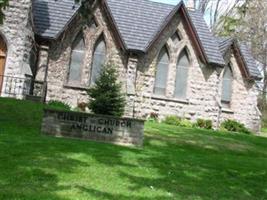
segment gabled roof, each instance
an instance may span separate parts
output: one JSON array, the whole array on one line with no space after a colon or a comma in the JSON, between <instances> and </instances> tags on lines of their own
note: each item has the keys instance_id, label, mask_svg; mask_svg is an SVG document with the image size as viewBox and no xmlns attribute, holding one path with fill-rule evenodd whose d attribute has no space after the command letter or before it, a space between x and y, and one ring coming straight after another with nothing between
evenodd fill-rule
<instances>
[{"instance_id":1,"label":"gabled roof","mask_svg":"<svg viewBox=\"0 0 267 200\"><path fill-rule=\"evenodd\" d=\"M219 45L219 48L222 54L224 55L229 49L233 43L233 38L229 37L216 37L217 41Z\"/></svg>"},{"instance_id":2,"label":"gabled roof","mask_svg":"<svg viewBox=\"0 0 267 200\"><path fill-rule=\"evenodd\" d=\"M239 43L239 47L241 52L242 57L244 60L248 69L250 76L255 79L262 79L262 76L258 68L257 69L257 64L255 60L252 56L252 54L247 45L243 43Z\"/></svg>"},{"instance_id":3,"label":"gabled roof","mask_svg":"<svg viewBox=\"0 0 267 200\"><path fill-rule=\"evenodd\" d=\"M196 31L201 43L208 60L209 63L216 64L224 66L225 64L222 54L220 52L216 38L213 35L209 29L206 22L205 21L201 12L197 11L189 11L189 16L190 14L191 19Z\"/></svg>"},{"instance_id":4,"label":"gabled roof","mask_svg":"<svg viewBox=\"0 0 267 200\"><path fill-rule=\"evenodd\" d=\"M106 3L109 10L112 18L115 24L125 45L127 50L135 50L145 52L147 47L154 38L155 35L160 29L165 22L166 19L171 12L173 10L174 6L166 4L153 2L146 0L106 0Z\"/></svg>"},{"instance_id":5,"label":"gabled roof","mask_svg":"<svg viewBox=\"0 0 267 200\"><path fill-rule=\"evenodd\" d=\"M154 2L147 0L103 0L108 12L108 15L111 17L121 41L126 50L131 51L140 51L146 53L151 44L176 13L181 9L185 9L185 14L196 36L198 44L202 52L205 57L205 61L209 63L224 66L225 62L223 56L234 42L233 38L215 38L209 29L202 15L199 11L187 11L182 1L175 6L167 4ZM33 5L34 27L35 33L45 39L57 39L71 21L76 15L81 5L74 3L74 0L33 0ZM255 65L255 61L246 46L240 43L239 47L243 60L251 77L256 78L261 77L259 72Z\"/></svg>"},{"instance_id":6,"label":"gabled roof","mask_svg":"<svg viewBox=\"0 0 267 200\"><path fill-rule=\"evenodd\" d=\"M73 0L33 0L33 9L34 29L35 33L40 36L47 39L57 39L58 37L65 28L76 14L80 6L79 4L75 4Z\"/></svg>"},{"instance_id":7,"label":"gabled roof","mask_svg":"<svg viewBox=\"0 0 267 200\"><path fill-rule=\"evenodd\" d=\"M179 10L180 6L181 7L185 5L181 2L175 6L172 5L154 2L147 0L106 0L106 3L111 14L111 16L120 34L125 45L127 50L133 50L145 52L150 44L153 40L162 27L167 24L174 12ZM208 62L212 64L225 65L224 59L220 53L217 42L210 31L201 13L196 11L190 11L189 16L192 24L197 35L201 46L203 50Z\"/></svg>"},{"instance_id":8,"label":"gabled roof","mask_svg":"<svg viewBox=\"0 0 267 200\"><path fill-rule=\"evenodd\" d=\"M245 65L246 69L248 72L250 77L254 79L262 79L262 76L258 68L257 69L257 64L255 60L252 56L252 54L247 45L243 43L242 43L235 39L230 37L217 37L217 41L218 41L221 52L223 55L234 45L235 45L237 49L238 49L242 60Z\"/></svg>"}]
</instances>

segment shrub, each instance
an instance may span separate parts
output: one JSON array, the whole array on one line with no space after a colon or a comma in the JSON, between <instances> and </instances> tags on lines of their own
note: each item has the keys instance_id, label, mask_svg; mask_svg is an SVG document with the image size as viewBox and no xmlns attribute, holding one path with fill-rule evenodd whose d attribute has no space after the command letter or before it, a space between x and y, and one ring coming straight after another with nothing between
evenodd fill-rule
<instances>
[{"instance_id":1,"label":"shrub","mask_svg":"<svg viewBox=\"0 0 267 200\"><path fill-rule=\"evenodd\" d=\"M186 119L182 119L180 122L180 126L182 127L191 128L193 127L193 123L190 121Z\"/></svg>"},{"instance_id":2,"label":"shrub","mask_svg":"<svg viewBox=\"0 0 267 200\"><path fill-rule=\"evenodd\" d=\"M234 120L229 120L229 119L225 121L221 124L221 129L233 132L238 132L248 134L252 133L245 127L245 125L238 122Z\"/></svg>"},{"instance_id":3,"label":"shrub","mask_svg":"<svg viewBox=\"0 0 267 200\"><path fill-rule=\"evenodd\" d=\"M158 122L158 118L159 118L158 114L154 112L150 113L150 114L147 120L147 121L152 122Z\"/></svg>"},{"instance_id":4,"label":"shrub","mask_svg":"<svg viewBox=\"0 0 267 200\"><path fill-rule=\"evenodd\" d=\"M195 125L196 127L201 128L208 129L212 129L212 121L210 120L201 119L197 119L197 121Z\"/></svg>"},{"instance_id":5,"label":"shrub","mask_svg":"<svg viewBox=\"0 0 267 200\"><path fill-rule=\"evenodd\" d=\"M69 105L66 103L60 101L54 100L52 100L48 102L47 105L48 107L54 109L58 109L63 110L70 111L71 109L70 105Z\"/></svg>"},{"instance_id":6,"label":"shrub","mask_svg":"<svg viewBox=\"0 0 267 200\"><path fill-rule=\"evenodd\" d=\"M171 116L167 116L162 122L166 124L171 125L179 126L181 122L181 118L178 117L173 115L169 115Z\"/></svg>"},{"instance_id":7,"label":"shrub","mask_svg":"<svg viewBox=\"0 0 267 200\"><path fill-rule=\"evenodd\" d=\"M80 110L80 111L85 112L87 107L87 103L83 102L79 103L78 102L77 108L81 109Z\"/></svg>"},{"instance_id":8,"label":"shrub","mask_svg":"<svg viewBox=\"0 0 267 200\"><path fill-rule=\"evenodd\" d=\"M123 94L121 92L121 84L117 82L117 75L118 77L115 67L112 65L105 65L107 66L103 66L103 70L100 73L100 77L96 80L95 85L88 90L88 95L93 99L89 102L88 107L93 113L98 114L108 115L121 117L124 113L125 105L125 98Z\"/></svg>"}]
</instances>

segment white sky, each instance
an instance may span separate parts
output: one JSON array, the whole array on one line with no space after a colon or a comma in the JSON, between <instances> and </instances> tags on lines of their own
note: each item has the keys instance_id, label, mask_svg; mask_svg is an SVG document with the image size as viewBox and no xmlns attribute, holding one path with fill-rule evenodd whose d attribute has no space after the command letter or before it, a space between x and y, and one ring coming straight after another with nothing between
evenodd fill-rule
<instances>
[{"instance_id":1,"label":"white sky","mask_svg":"<svg viewBox=\"0 0 267 200\"><path fill-rule=\"evenodd\" d=\"M180 0L152 0L152 1L165 3L170 4L176 5L179 1L180 3Z\"/></svg>"},{"instance_id":2,"label":"white sky","mask_svg":"<svg viewBox=\"0 0 267 200\"><path fill-rule=\"evenodd\" d=\"M228 7L234 5L235 1L236 0L223 0L220 5L220 7L221 5L220 10L222 13L226 11ZM164 3L175 5L176 5L182 0L150 0L152 1ZM207 13L206 12L205 18L208 24L209 24L210 18L209 14ZM184 0L185 4L187 1L188 0ZM217 0L214 0L214 2L217 2ZM240 2L242 1L244 0L240 0ZM212 9L215 7L210 8ZM215 5L214 3L213 5Z\"/></svg>"}]
</instances>

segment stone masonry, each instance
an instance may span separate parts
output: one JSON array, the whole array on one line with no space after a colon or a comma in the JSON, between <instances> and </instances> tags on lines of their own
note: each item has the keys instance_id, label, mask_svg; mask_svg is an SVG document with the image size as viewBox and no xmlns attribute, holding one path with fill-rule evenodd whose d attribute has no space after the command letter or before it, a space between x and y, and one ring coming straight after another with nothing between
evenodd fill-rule
<instances>
[{"instance_id":1,"label":"stone masonry","mask_svg":"<svg viewBox=\"0 0 267 200\"><path fill-rule=\"evenodd\" d=\"M5 42L7 47L7 52L4 71L3 76L4 74L2 89L0 96L6 96L20 98L24 98L25 93L29 93L31 85L32 78L34 74L35 63L37 54L37 49L34 37L32 17L32 0L10 0L8 5L4 11L5 17L3 23L0 27L0 32L1 36Z\"/></svg>"},{"instance_id":2,"label":"stone masonry","mask_svg":"<svg viewBox=\"0 0 267 200\"><path fill-rule=\"evenodd\" d=\"M4 22L2 26L0 26L0 30L1 36L5 39L8 51L5 69L5 75L24 77L26 73L28 75L33 75L30 65L30 60L31 52L36 54L36 49L34 44L34 37L32 17L32 0L9 0L9 6L4 10L5 17Z\"/></svg>"},{"instance_id":3,"label":"stone masonry","mask_svg":"<svg viewBox=\"0 0 267 200\"><path fill-rule=\"evenodd\" d=\"M62 35L60 39L51 45L49 50L48 73L47 79L48 83L47 100L58 100L67 102L73 107L82 102L88 102L88 98L86 90L89 86L92 58L94 46L98 38L102 35L105 39L107 52L107 61L116 65L119 73L119 79L123 85L123 90L127 95L127 103L125 116L140 118L146 118L152 113L157 113L161 119L168 115L175 115L195 121L199 118L209 119L213 121L214 128L218 128L221 122L229 118L237 120L243 123L249 128L257 132L260 127L260 113L257 108L257 94L254 82L244 79L241 75L240 69L234 55L231 56L231 65L233 66L234 76L233 93L231 105L229 109L222 109L220 101L221 88L223 69L217 66L208 66L203 64L198 58L186 30L185 24L180 16L176 15L164 32L145 55L141 54L126 54L119 46L114 33L105 13L99 6L95 9L93 19L97 26L91 26L92 18L86 25L82 25L78 16L73 22L75 25L69 25L69 29ZM84 34L86 49L86 54L83 66L82 76L82 81L80 85L68 85L67 78L71 53L71 46L76 36L81 30ZM166 44L170 58L169 72L166 95L162 96L154 96L153 91L155 78L157 57L161 49ZM185 99L175 99L174 96L176 69L176 63L180 53L185 48L189 55L191 64L190 64L187 87L187 94ZM177 31L182 39L176 44L172 41L171 36Z\"/></svg>"},{"instance_id":4,"label":"stone masonry","mask_svg":"<svg viewBox=\"0 0 267 200\"><path fill-rule=\"evenodd\" d=\"M83 27L80 22L79 16L73 22L73 24L80 24L72 27L70 24L70 29L56 42L50 47L49 54L48 74L47 78L48 84L47 97L47 101L52 100L50 99L65 101L74 107L79 103L88 101L88 97L86 91L89 85L90 75L91 69L92 57L94 46L99 37L103 36L105 40L106 44L107 54L107 62L116 64L119 74L119 78L123 84L123 91L126 92L126 85L127 57L118 46L114 37L108 25L107 19L99 7L95 11L94 20L97 27L91 26L91 25ZM85 42L86 48L86 53L82 73L82 81L80 85L70 85L67 81L70 60L71 52L71 47L72 43L76 36L81 30L84 35Z\"/></svg>"},{"instance_id":5,"label":"stone masonry","mask_svg":"<svg viewBox=\"0 0 267 200\"><path fill-rule=\"evenodd\" d=\"M44 115L42 126L42 131L43 133L59 137L65 137L82 139L87 140L92 140L104 142L108 142L123 145L131 146L133 145L139 147L143 146L144 121L142 120L126 118L118 118L110 116L94 115L86 113L74 112L70 112L51 110L46 109Z\"/></svg>"}]
</instances>

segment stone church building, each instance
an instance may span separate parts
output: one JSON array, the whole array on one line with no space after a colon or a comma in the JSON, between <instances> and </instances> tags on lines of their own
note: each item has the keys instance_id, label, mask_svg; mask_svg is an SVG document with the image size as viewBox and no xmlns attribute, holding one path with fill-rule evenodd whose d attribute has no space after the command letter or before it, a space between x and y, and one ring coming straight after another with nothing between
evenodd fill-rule
<instances>
[{"instance_id":1,"label":"stone church building","mask_svg":"<svg viewBox=\"0 0 267 200\"><path fill-rule=\"evenodd\" d=\"M10 0L9 6L5 10L5 19L3 24L0 28L0 96L10 96L20 98L30 95L41 98L46 101L53 100L65 101L73 107L82 102L88 102L88 96L86 90L93 85L104 63L110 63L117 67L119 79L122 83L123 91L126 95L127 103L125 116L144 118L156 113L162 118L168 115L175 115L195 121L199 118L211 119L216 128L226 119L234 119L244 123L248 128L258 131L260 126L260 120L261 114L257 107L257 89L255 81L261 79L261 75L247 47L233 38L218 38L211 33L201 13L187 8L182 1L176 6L144 0L98 0L92 5L91 14L88 18L82 18L79 13L80 5L71 0Z\"/></svg>"}]
</instances>

